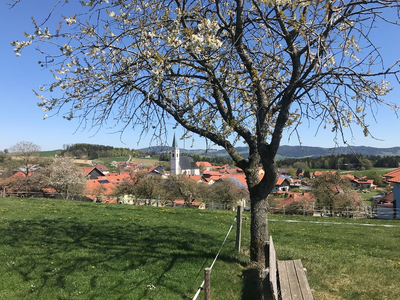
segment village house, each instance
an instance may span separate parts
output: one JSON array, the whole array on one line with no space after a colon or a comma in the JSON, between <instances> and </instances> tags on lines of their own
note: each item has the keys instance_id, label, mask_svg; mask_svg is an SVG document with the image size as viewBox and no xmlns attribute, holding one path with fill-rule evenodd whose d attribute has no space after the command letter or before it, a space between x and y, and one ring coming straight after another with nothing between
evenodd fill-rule
<instances>
[{"instance_id":1,"label":"village house","mask_svg":"<svg viewBox=\"0 0 400 300\"><path fill-rule=\"evenodd\" d=\"M200 169L201 170L205 170L209 171L214 167L210 164L212 163L206 162L202 161L204 162L196 162L196 164Z\"/></svg>"},{"instance_id":2,"label":"village house","mask_svg":"<svg viewBox=\"0 0 400 300\"><path fill-rule=\"evenodd\" d=\"M376 213L377 213L376 217L379 219L393 219L395 218L394 211L394 205L393 200L394 202L394 196L393 191L389 193L380 197L381 198L374 200L377 201L376 208Z\"/></svg>"},{"instance_id":3,"label":"village house","mask_svg":"<svg viewBox=\"0 0 400 300\"><path fill-rule=\"evenodd\" d=\"M99 177L105 176L105 174L100 171L100 170L95 167L80 167L84 174L87 179L97 179Z\"/></svg>"},{"instance_id":4,"label":"village house","mask_svg":"<svg viewBox=\"0 0 400 300\"><path fill-rule=\"evenodd\" d=\"M102 164L98 163L93 166L94 167L96 168L104 174L108 174L109 173L109 169Z\"/></svg>"},{"instance_id":5,"label":"village house","mask_svg":"<svg viewBox=\"0 0 400 300\"><path fill-rule=\"evenodd\" d=\"M392 207L390 208L389 204L385 207L392 210L393 214L392 220L393 219L400 219L400 169L396 170L383 175L387 182L391 183L393 186L393 196Z\"/></svg>"},{"instance_id":6,"label":"village house","mask_svg":"<svg viewBox=\"0 0 400 300\"><path fill-rule=\"evenodd\" d=\"M285 198L274 198L274 202L272 203L273 209L272 207L272 212L278 212L290 214L303 214L312 215L315 202L315 199L312 194L308 193L301 193L303 192L295 193L289 192Z\"/></svg>"},{"instance_id":7,"label":"village house","mask_svg":"<svg viewBox=\"0 0 400 300\"><path fill-rule=\"evenodd\" d=\"M285 192L289 191L290 186L290 182L288 178L283 177L279 177L272 192L274 193L279 192Z\"/></svg>"},{"instance_id":8,"label":"village house","mask_svg":"<svg viewBox=\"0 0 400 300\"><path fill-rule=\"evenodd\" d=\"M374 180L372 179L363 178L359 179L358 178L354 178L351 180L351 184L353 188L366 189L372 189L376 188L376 185L374 185Z\"/></svg>"}]
</instances>

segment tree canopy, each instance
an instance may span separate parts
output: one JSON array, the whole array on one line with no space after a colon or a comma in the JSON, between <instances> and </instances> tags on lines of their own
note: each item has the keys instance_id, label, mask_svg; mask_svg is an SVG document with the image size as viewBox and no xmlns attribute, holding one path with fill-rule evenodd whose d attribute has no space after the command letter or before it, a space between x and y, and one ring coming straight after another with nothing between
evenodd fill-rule
<instances>
[{"instance_id":1,"label":"tree canopy","mask_svg":"<svg viewBox=\"0 0 400 300\"><path fill-rule=\"evenodd\" d=\"M77 167L74 162L74 159L69 157L57 157L42 173L43 180L45 183L46 187L50 187L54 188L57 192L62 194L65 199L69 199L69 194L76 194L80 195L83 191L86 184L86 180L84 172Z\"/></svg>"},{"instance_id":2,"label":"tree canopy","mask_svg":"<svg viewBox=\"0 0 400 300\"><path fill-rule=\"evenodd\" d=\"M252 205L251 256L253 260L263 261L263 246L267 238L267 197L275 185L277 175L275 158L284 130L290 128L295 134L299 124L309 119L319 122L319 128L328 128L345 141L344 130L354 124L361 126L366 136L370 134L365 116L379 105L386 105L396 110L396 104L385 101L384 97L390 90L388 78L399 73L398 62L386 64L369 34L377 22L398 24L386 17L385 12L398 12L398 1L274 0L223 0L173 1L167 0L130 1L86 0L74 15L62 16L59 28L48 28L34 20L34 32L25 33L26 41L13 41L14 51L18 56L27 45L36 44L44 57L38 64L50 68L55 82L42 86L35 92L40 100L39 105L47 115L60 113L68 120L78 118L83 126L102 126L111 120L121 126L121 130L131 127L160 136L167 133L167 122L173 121L185 128L187 137L195 133L226 149L235 162L245 172ZM239 140L249 145L249 157L244 157L235 150L235 143ZM258 166L263 166L266 175L259 181ZM55 16L55 9L49 18Z\"/></svg>"},{"instance_id":3,"label":"tree canopy","mask_svg":"<svg viewBox=\"0 0 400 300\"><path fill-rule=\"evenodd\" d=\"M40 148L41 147L31 142L23 141L12 146L10 150L11 153L16 156L17 159L13 161L15 162L10 161L11 166L17 166L21 168L25 175L26 180L31 171L35 169L40 160Z\"/></svg>"},{"instance_id":4,"label":"tree canopy","mask_svg":"<svg viewBox=\"0 0 400 300\"><path fill-rule=\"evenodd\" d=\"M361 197L355 192L352 189L350 181L346 176L342 176L339 172L325 172L320 176L319 176L313 180L312 185L312 192L315 197L316 201L316 205L320 208L324 207L328 209L332 215L333 211L339 211L341 212L347 209L356 209L362 207L363 203Z\"/></svg>"}]
</instances>

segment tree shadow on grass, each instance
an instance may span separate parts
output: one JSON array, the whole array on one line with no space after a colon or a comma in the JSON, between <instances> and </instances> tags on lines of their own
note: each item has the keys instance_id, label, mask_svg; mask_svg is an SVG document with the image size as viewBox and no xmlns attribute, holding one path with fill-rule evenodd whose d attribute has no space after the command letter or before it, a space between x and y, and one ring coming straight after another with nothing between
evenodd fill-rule
<instances>
[{"instance_id":1,"label":"tree shadow on grass","mask_svg":"<svg viewBox=\"0 0 400 300\"><path fill-rule=\"evenodd\" d=\"M205 261L212 261L221 241L216 241L213 235L182 228L178 225L158 226L149 226L133 223L131 227L109 222L105 224L81 222L73 219L45 219L38 221L11 221L6 229L0 229L0 243L15 250L13 254L16 262L11 271L18 272L24 282L36 282L35 291L38 297L53 288L60 289L58 299L67 299L79 292L77 286L87 286L87 293L83 299L105 299L112 295L112 299L128 299L162 299L161 295L152 288L162 288L171 297L185 299L193 296L193 280ZM219 259L228 262L235 262L235 258L222 254ZM85 284L78 282L84 280Z\"/></svg>"},{"instance_id":2,"label":"tree shadow on grass","mask_svg":"<svg viewBox=\"0 0 400 300\"><path fill-rule=\"evenodd\" d=\"M248 300L261 299L260 286L260 282L259 271L256 267L250 266L249 266L242 271L243 285L242 295L241 299L244 300Z\"/></svg>"}]
</instances>

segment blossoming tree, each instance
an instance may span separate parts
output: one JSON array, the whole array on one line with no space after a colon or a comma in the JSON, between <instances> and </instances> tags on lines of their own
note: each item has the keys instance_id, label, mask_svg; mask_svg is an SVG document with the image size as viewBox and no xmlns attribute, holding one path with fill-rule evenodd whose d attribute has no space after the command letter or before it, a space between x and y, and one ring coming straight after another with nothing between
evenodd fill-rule
<instances>
[{"instance_id":1,"label":"blossoming tree","mask_svg":"<svg viewBox=\"0 0 400 300\"><path fill-rule=\"evenodd\" d=\"M17 56L27 45L36 44L45 58L39 63L51 69L55 81L41 87L35 92L41 101L39 105L46 114L63 114L66 119L79 118L83 125L100 126L111 119L121 124L121 130L132 127L158 134L165 129L168 117L188 131L204 137L225 149L236 163L245 173L251 200L251 239L250 256L253 261L264 262L264 247L268 237L268 197L278 179L275 159L284 129L290 127L295 133L299 124L308 119L319 121L320 126L329 128L341 138L345 127L357 125L362 127L366 135L370 134L365 119L367 108L377 105L387 105L395 109L395 104L386 102L383 97L390 90L387 77L396 75L399 71L396 61L388 67L383 65L383 58L368 35L377 22L397 24L385 17L385 12L398 12L398 1L280 0L167 0L83 0L72 16L62 16L58 28L45 28L58 11L54 9L42 26L34 21L34 32L25 34L26 40L13 42ZM247 144L249 149L248 157L241 156L235 149L235 143L239 140ZM260 180L258 169L261 165L266 175ZM76 5L60 0L65 7Z\"/></svg>"}]
</instances>

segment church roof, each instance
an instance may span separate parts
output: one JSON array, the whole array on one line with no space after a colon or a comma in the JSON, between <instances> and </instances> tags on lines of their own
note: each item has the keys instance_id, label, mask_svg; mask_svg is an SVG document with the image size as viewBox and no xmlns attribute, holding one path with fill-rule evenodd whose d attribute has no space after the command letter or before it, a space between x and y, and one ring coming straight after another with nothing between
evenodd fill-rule
<instances>
[{"instance_id":1,"label":"church roof","mask_svg":"<svg viewBox=\"0 0 400 300\"><path fill-rule=\"evenodd\" d=\"M178 148L177 142L176 141L176 137L174 133L173 143L172 144L172 148Z\"/></svg>"},{"instance_id":2,"label":"church roof","mask_svg":"<svg viewBox=\"0 0 400 300\"><path fill-rule=\"evenodd\" d=\"M193 160L193 158L186 156L180 156L180 159L179 164L181 168L181 170L195 169L199 169L199 168Z\"/></svg>"}]
</instances>

